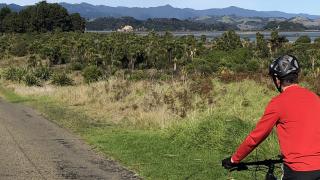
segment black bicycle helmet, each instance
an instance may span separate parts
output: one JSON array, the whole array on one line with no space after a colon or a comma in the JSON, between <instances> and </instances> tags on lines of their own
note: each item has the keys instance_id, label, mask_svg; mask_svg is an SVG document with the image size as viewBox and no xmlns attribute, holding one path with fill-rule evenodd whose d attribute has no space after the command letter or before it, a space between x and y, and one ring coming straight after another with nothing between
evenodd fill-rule
<instances>
[{"instance_id":1,"label":"black bicycle helmet","mask_svg":"<svg viewBox=\"0 0 320 180\"><path fill-rule=\"evenodd\" d=\"M300 71L300 67L298 61L296 57L291 55L286 55L276 59L270 66L269 69L269 73L272 77L276 86L280 93L281 91L281 87L278 86L276 82L277 79L281 80L282 79L290 74L294 74L298 75Z\"/></svg>"}]
</instances>

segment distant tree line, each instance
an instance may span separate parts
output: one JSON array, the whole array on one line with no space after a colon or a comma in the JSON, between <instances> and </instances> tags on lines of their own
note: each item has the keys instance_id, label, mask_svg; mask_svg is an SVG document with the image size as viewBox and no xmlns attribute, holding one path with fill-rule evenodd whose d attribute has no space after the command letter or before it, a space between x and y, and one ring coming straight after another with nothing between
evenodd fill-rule
<instances>
[{"instance_id":1,"label":"distant tree line","mask_svg":"<svg viewBox=\"0 0 320 180\"><path fill-rule=\"evenodd\" d=\"M236 72L240 72L257 71L261 64L269 64L269 60L284 54L294 54L301 60L301 64L307 69L315 69L320 68L312 59L320 59L320 38L318 38L312 43L310 37L306 36L301 36L295 43L289 43L286 37L279 35L278 31L272 31L270 39L265 39L262 33L257 33L255 42L243 39L234 31L225 32L221 36L209 41L205 35L198 38L192 35L177 37L167 31L163 36L152 31L145 36L141 36L134 33L62 33L50 33L32 34L28 33L19 35L11 34L5 34L0 37L0 58L7 58L11 56L18 56L20 57L32 55L47 61L50 66L65 64L69 64L74 69L81 69L90 65L95 65L109 73L111 73L120 69L139 70L151 69L180 71L185 70L201 73L214 73L226 68L227 69Z\"/></svg>"},{"instance_id":2,"label":"distant tree line","mask_svg":"<svg viewBox=\"0 0 320 180\"><path fill-rule=\"evenodd\" d=\"M132 17L124 17L120 18L108 17L100 18L87 22L87 26L86 26L88 30L116 30L126 25L129 25L138 30L144 30L167 31L200 31L223 30L238 30L237 26L225 23L219 22L213 24L209 24L196 22L189 20L181 20L174 18L158 18L143 20L138 20Z\"/></svg>"},{"instance_id":3,"label":"distant tree line","mask_svg":"<svg viewBox=\"0 0 320 180\"><path fill-rule=\"evenodd\" d=\"M185 78L195 75L214 75L222 78L227 81L235 78L237 74L242 75L263 74L267 74L266 70L271 61L280 55L289 54L297 56L303 68L303 76L316 90L320 95L320 38L315 39L313 43L309 36L302 36L295 42L291 43L283 36L279 35L278 31L272 31L270 38L266 39L263 34L257 33L255 41L243 39L234 31L229 31L212 40L208 40L205 35L198 38L192 35L177 37L168 32L158 34L153 31L144 36L133 33L122 33L118 32L108 33L81 33L73 32L51 33L5 33L0 36L0 59L10 59L14 57L26 57L21 62L22 68L9 68L3 75L4 79L20 82L25 81L26 85L42 85L39 83L50 79L54 84L63 85L68 85L72 84L66 73L81 72L86 83L90 83L113 76L117 76L134 80L147 79L167 79L171 77Z\"/></svg>"},{"instance_id":4,"label":"distant tree line","mask_svg":"<svg viewBox=\"0 0 320 180\"><path fill-rule=\"evenodd\" d=\"M0 9L0 32L14 33L37 32L57 32L78 31L83 32L85 29L85 20L77 13L73 14L69 14L67 10L58 4L54 3L54 4L47 3L46 1L42 1L32 6L27 7L19 12L13 12L10 8L6 7Z\"/></svg>"},{"instance_id":5,"label":"distant tree line","mask_svg":"<svg viewBox=\"0 0 320 180\"><path fill-rule=\"evenodd\" d=\"M263 28L266 30L270 30L277 29L281 31L302 31L307 30L307 26L306 28L303 24L297 23L287 21L279 22L275 21L271 21Z\"/></svg>"}]
</instances>

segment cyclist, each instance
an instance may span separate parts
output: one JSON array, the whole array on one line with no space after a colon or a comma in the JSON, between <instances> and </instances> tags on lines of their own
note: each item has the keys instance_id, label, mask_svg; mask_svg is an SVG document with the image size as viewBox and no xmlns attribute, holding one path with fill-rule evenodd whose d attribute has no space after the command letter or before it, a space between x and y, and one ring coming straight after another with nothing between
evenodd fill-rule
<instances>
[{"instance_id":1,"label":"cyclist","mask_svg":"<svg viewBox=\"0 0 320 180\"><path fill-rule=\"evenodd\" d=\"M275 60L270 66L270 74L280 94L272 99L266 108L265 113L259 121L256 127L247 137L232 156L222 161L222 165L227 169L233 168L258 146L270 133L275 125L276 127L280 147L284 162L284 173L283 180L315 180L320 179L320 99L317 95L298 85L298 77L300 70L299 64L296 57L289 55L285 55Z\"/></svg>"}]
</instances>

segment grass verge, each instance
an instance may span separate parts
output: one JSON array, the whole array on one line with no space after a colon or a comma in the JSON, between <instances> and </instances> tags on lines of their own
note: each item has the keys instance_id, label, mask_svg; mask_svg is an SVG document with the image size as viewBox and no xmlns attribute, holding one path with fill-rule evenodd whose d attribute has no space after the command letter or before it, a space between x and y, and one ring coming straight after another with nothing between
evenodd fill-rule
<instances>
[{"instance_id":1,"label":"grass verge","mask_svg":"<svg viewBox=\"0 0 320 180\"><path fill-rule=\"evenodd\" d=\"M162 130L143 130L128 128L110 123L97 124L96 121L90 121L88 116L83 112L68 108L67 106L47 96L21 96L1 86L0 93L9 101L15 103L23 103L30 106L44 114L49 119L66 128L67 128L80 135L95 148L118 161L125 166L135 171L144 178L149 179L252 179L252 172L243 172L230 174L221 168L220 160L231 154L246 135L253 128L254 123L241 118L246 116L241 113L227 113L207 113L202 116L199 116L197 121L186 121ZM271 137L260 146L256 154L251 155L247 160L260 159L273 157L278 154L276 138L272 133ZM257 179L262 179L263 173L257 173ZM225 98L233 98L229 93ZM224 107L221 103L220 108Z\"/></svg>"}]
</instances>

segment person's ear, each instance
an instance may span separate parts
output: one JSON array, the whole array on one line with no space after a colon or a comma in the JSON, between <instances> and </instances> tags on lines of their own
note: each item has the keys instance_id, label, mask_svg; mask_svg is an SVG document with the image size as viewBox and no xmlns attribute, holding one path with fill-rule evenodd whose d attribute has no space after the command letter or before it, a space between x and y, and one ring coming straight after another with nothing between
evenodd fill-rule
<instances>
[{"instance_id":1,"label":"person's ear","mask_svg":"<svg viewBox=\"0 0 320 180\"><path fill-rule=\"evenodd\" d=\"M276 77L276 82L279 88L281 85L281 83L279 79L277 78Z\"/></svg>"}]
</instances>

